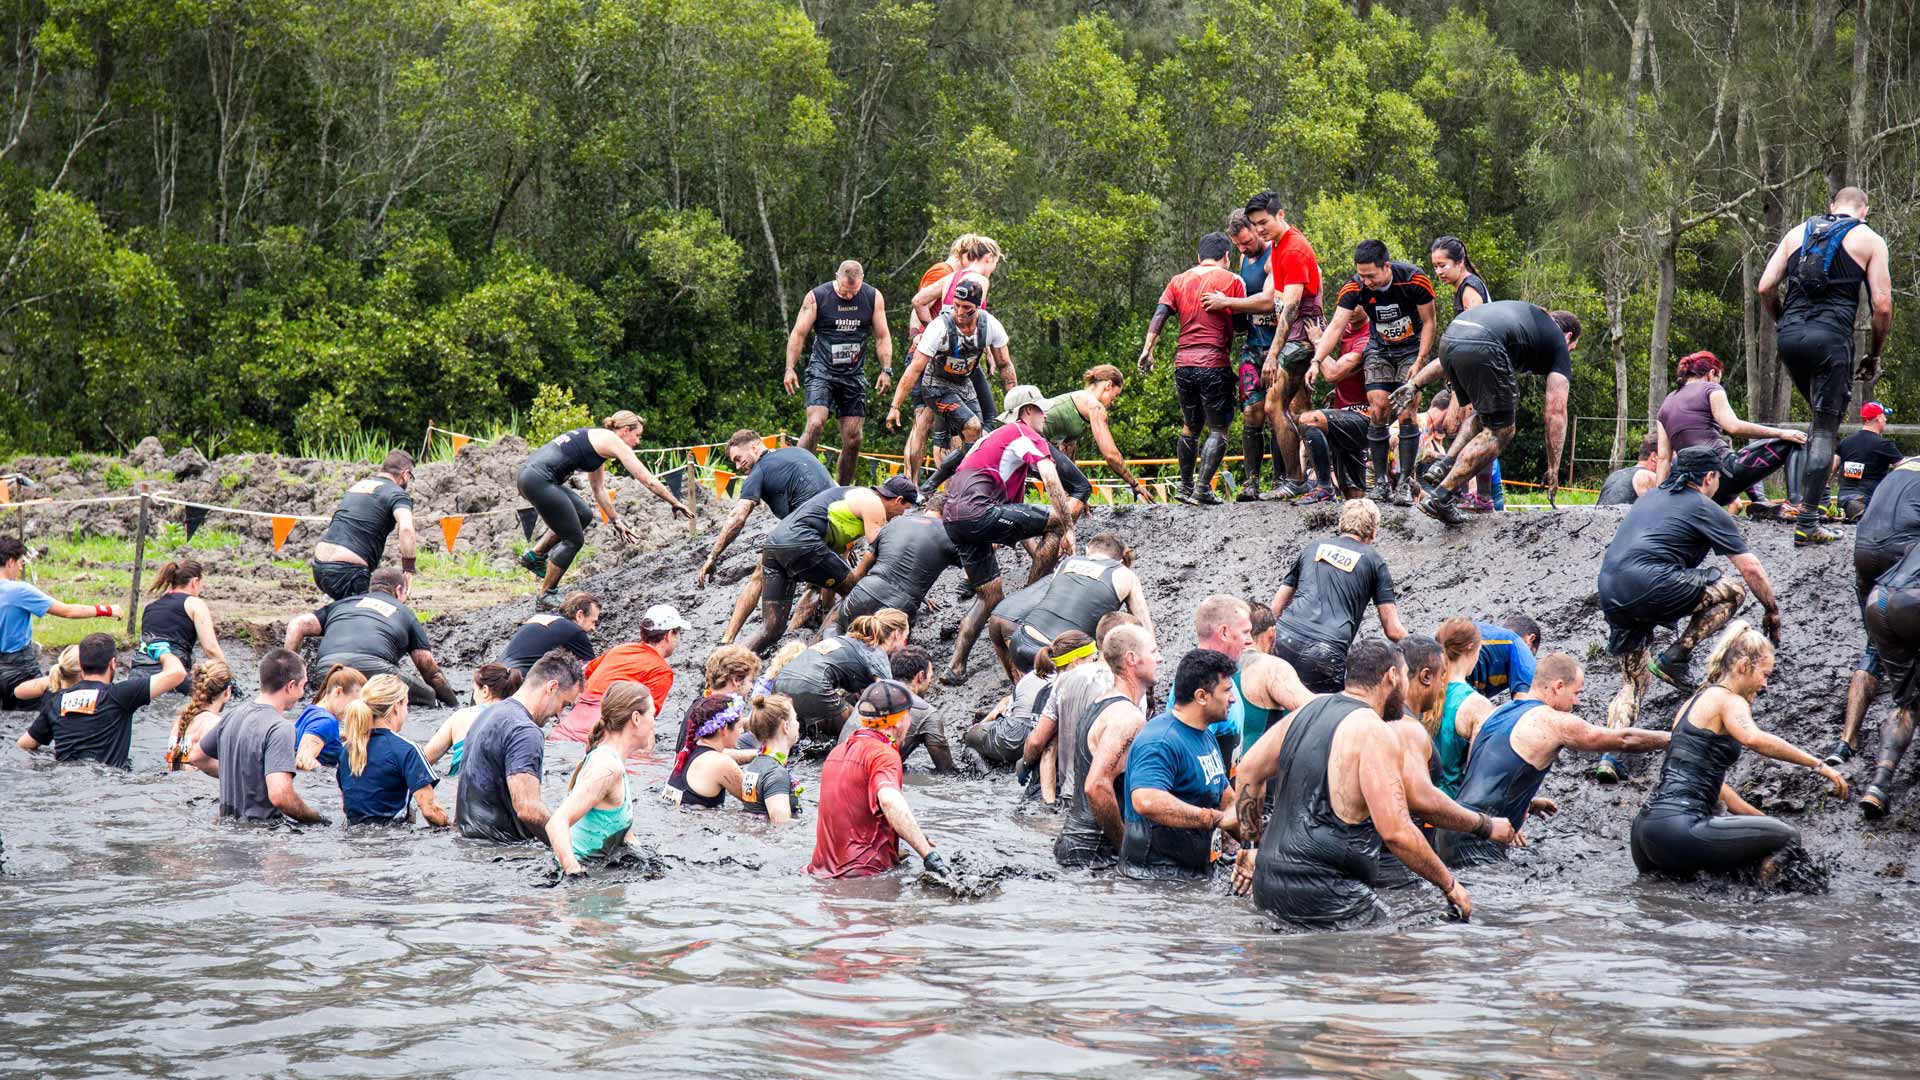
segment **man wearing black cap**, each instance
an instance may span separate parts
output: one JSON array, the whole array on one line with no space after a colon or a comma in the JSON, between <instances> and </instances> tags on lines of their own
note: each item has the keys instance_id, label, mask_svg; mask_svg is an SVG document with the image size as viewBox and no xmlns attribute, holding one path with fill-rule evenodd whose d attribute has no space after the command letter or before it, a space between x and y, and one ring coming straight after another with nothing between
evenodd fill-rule
<instances>
[{"instance_id":1,"label":"man wearing black cap","mask_svg":"<svg viewBox=\"0 0 1920 1080\"><path fill-rule=\"evenodd\" d=\"M1244 282L1227 268L1232 244L1225 235L1216 231L1200 238L1196 264L1172 278L1161 294L1140 352L1138 367L1144 375L1154 369L1153 351L1167 319L1179 316L1175 384L1181 411L1182 431L1177 447L1182 481L1178 497L1185 502L1213 506L1221 501L1211 490L1213 478L1226 453L1228 429L1233 418L1237 381L1229 359L1235 327L1230 309L1208 310L1202 298L1217 292L1230 299L1245 297ZM1199 442L1202 425L1207 430L1204 446ZM1195 485L1196 457L1199 465L1199 484Z\"/></svg>"},{"instance_id":2,"label":"man wearing black cap","mask_svg":"<svg viewBox=\"0 0 1920 1080\"><path fill-rule=\"evenodd\" d=\"M1745 600L1748 587L1765 610L1764 629L1777 644L1783 619L1765 568L1749 550L1728 512L1712 500L1721 481L1719 453L1713 446L1695 446L1676 454L1667 480L1638 499L1625 516L1605 554L1597 583L1602 610L1610 629L1608 653L1621 659L1624 683L1608 709L1609 726L1617 728L1634 725L1652 675L1688 693L1696 688L1687 671L1693 649L1726 624ZM1671 646L1656 658L1649 659L1653 630L1690 620ZM1727 556L1739 578L1700 565L1710 551ZM1605 755L1595 773L1604 783L1619 779L1619 764Z\"/></svg>"},{"instance_id":3,"label":"man wearing black cap","mask_svg":"<svg viewBox=\"0 0 1920 1080\"><path fill-rule=\"evenodd\" d=\"M906 477L916 480L923 446L938 417L961 426L964 441L970 445L981 437L983 421L969 392L975 371L989 357L1002 378L1005 390L1013 388L1018 380L1008 349L1008 335L998 320L980 307L986 295L983 283L965 279L954 288L952 309L930 322L915 346L914 354L894 392L886 423L889 430L896 430L900 423L900 411L909 394L918 388L918 405L904 449Z\"/></svg>"},{"instance_id":4,"label":"man wearing black cap","mask_svg":"<svg viewBox=\"0 0 1920 1080\"><path fill-rule=\"evenodd\" d=\"M941 878L948 873L947 865L924 834L901 790L903 767L897 745L910 726L913 695L903 683L888 679L876 681L862 693L856 711L863 728L833 749L822 766L816 823L816 846L806 872L821 877L865 877L889 871L899 862L898 844L903 840L922 860L924 872Z\"/></svg>"},{"instance_id":5,"label":"man wearing black cap","mask_svg":"<svg viewBox=\"0 0 1920 1080\"><path fill-rule=\"evenodd\" d=\"M765 584L761 601L762 627L743 643L749 650L765 653L785 634L796 587L803 583L822 589L823 603L829 606L845 595L874 562L876 538L886 523L920 501L918 487L902 476L894 476L877 487L834 487L820 493L795 510L770 534L764 548ZM867 552L858 567L850 570L845 557L854 542L864 540Z\"/></svg>"}]
</instances>

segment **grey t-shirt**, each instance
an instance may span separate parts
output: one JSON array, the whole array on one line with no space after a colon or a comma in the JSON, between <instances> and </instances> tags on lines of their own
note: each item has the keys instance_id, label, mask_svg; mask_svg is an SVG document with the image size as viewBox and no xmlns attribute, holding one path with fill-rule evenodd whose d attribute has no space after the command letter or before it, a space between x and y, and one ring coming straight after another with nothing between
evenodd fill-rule
<instances>
[{"instance_id":1,"label":"grey t-shirt","mask_svg":"<svg viewBox=\"0 0 1920 1080\"><path fill-rule=\"evenodd\" d=\"M293 724L276 708L256 700L227 709L221 720L201 738L201 751L220 762L220 815L252 820L269 820L283 816L269 799L267 779L273 773L295 774L296 749Z\"/></svg>"},{"instance_id":2,"label":"grey t-shirt","mask_svg":"<svg viewBox=\"0 0 1920 1080\"><path fill-rule=\"evenodd\" d=\"M1097 658L1084 663L1056 677L1052 692L1040 710L1040 717L1051 717L1055 721L1056 775L1060 791L1068 791L1077 782L1073 774L1075 748L1072 744L1074 725L1092 704L1109 695L1114 682L1113 670Z\"/></svg>"}]
</instances>

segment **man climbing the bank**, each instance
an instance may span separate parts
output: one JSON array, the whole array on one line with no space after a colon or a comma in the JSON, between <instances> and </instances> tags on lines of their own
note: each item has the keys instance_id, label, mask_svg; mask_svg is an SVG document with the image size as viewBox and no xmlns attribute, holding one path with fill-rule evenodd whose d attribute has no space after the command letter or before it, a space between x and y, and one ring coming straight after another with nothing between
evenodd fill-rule
<instances>
[{"instance_id":1,"label":"man climbing the bank","mask_svg":"<svg viewBox=\"0 0 1920 1080\"><path fill-rule=\"evenodd\" d=\"M817 494L834 486L833 478L812 451L796 446L769 450L759 432L743 428L731 436L725 450L736 472L747 476L743 488L695 581L699 588L705 589L722 557L758 506L764 504L776 520L783 520ZM737 595L733 613L720 644L732 644L763 594L765 562L763 555Z\"/></svg>"},{"instance_id":2,"label":"man climbing the bank","mask_svg":"<svg viewBox=\"0 0 1920 1080\"><path fill-rule=\"evenodd\" d=\"M864 269L859 261L847 260L840 264L833 280L813 288L804 299L786 344L784 387L790 397L799 391L802 381L797 369L801 351L811 333L811 345L805 374L806 420L799 447L810 455L817 449L829 415L838 417L841 444L837 467L838 484L851 484L862 443L867 404L866 359L870 339L881 365L875 388L884 394L892 383L893 346L882 293L864 281Z\"/></svg>"},{"instance_id":3,"label":"man climbing the bank","mask_svg":"<svg viewBox=\"0 0 1920 1080\"><path fill-rule=\"evenodd\" d=\"M1139 354L1138 367L1143 376L1154 369L1154 348L1168 319L1178 316L1178 340L1175 357L1175 388L1181 410L1181 432L1177 449L1180 473L1179 500L1196 505L1214 505L1222 501L1210 490L1216 473L1225 455L1236 390L1229 357L1234 333L1233 315L1227 310L1208 310L1201 298L1214 291L1233 299L1244 296L1244 282L1227 268L1231 245L1226 236L1215 231L1200 238L1195 265L1172 278L1161 293ZM1195 481L1196 460L1199 473L1197 487Z\"/></svg>"},{"instance_id":4,"label":"man climbing the bank","mask_svg":"<svg viewBox=\"0 0 1920 1080\"><path fill-rule=\"evenodd\" d=\"M1370 496L1378 504L1412 505L1414 488L1411 470L1418 457L1420 434L1415 418L1417 392L1395 393L1426 366L1435 338L1434 291L1430 278L1415 265L1391 259L1385 242L1370 238L1355 247L1354 274L1340 289L1334 313L1315 348L1311 363L1323 364L1341 344L1356 310L1368 316L1371 337L1362 361L1370 411L1369 446L1375 481ZM1389 419L1399 416L1399 457L1409 494L1402 496L1390 470ZM1399 397L1398 405L1390 405L1390 395Z\"/></svg>"},{"instance_id":5,"label":"man climbing the bank","mask_svg":"<svg viewBox=\"0 0 1920 1080\"><path fill-rule=\"evenodd\" d=\"M323 536L315 548L310 566L314 582L330 599L339 600L367 593L371 573L378 568L390 535L397 533L401 569L409 581L416 570L418 542L413 519L413 502L407 490L414 473L414 458L403 450L390 451L377 474L355 483L343 494Z\"/></svg>"},{"instance_id":6,"label":"man climbing the bank","mask_svg":"<svg viewBox=\"0 0 1920 1080\"><path fill-rule=\"evenodd\" d=\"M296 617L288 625L283 647L296 653L305 638L319 636L319 659L313 670L330 671L336 664L352 668L367 676L393 673L408 684L410 704L420 707L457 705L459 700L436 663L422 623L407 604L410 589L402 571L390 567L374 571L366 594L338 600L314 612ZM399 667L402 657L411 657L419 678L407 676Z\"/></svg>"}]
</instances>

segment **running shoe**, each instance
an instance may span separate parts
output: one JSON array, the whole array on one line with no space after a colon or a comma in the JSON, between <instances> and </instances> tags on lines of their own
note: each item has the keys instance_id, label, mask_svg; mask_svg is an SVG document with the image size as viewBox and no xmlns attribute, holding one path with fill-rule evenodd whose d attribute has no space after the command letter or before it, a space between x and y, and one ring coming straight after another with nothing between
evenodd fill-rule
<instances>
[{"instance_id":1,"label":"running shoe","mask_svg":"<svg viewBox=\"0 0 1920 1080\"><path fill-rule=\"evenodd\" d=\"M1855 754L1854 748L1843 740L1837 740L1833 747L1822 761L1827 765L1837 769L1851 761Z\"/></svg>"},{"instance_id":2,"label":"running shoe","mask_svg":"<svg viewBox=\"0 0 1920 1080\"><path fill-rule=\"evenodd\" d=\"M1295 505L1313 505L1328 502L1337 501L1338 497L1331 487L1320 485L1296 501Z\"/></svg>"},{"instance_id":3,"label":"running shoe","mask_svg":"<svg viewBox=\"0 0 1920 1080\"><path fill-rule=\"evenodd\" d=\"M548 567L548 558L532 549L528 549L519 556L518 561L521 566L537 577L544 578Z\"/></svg>"},{"instance_id":4,"label":"running shoe","mask_svg":"<svg viewBox=\"0 0 1920 1080\"><path fill-rule=\"evenodd\" d=\"M1421 478L1431 487L1437 487L1443 483L1453 468L1455 463L1451 457L1442 457L1429 464L1425 471L1421 473Z\"/></svg>"},{"instance_id":5,"label":"running shoe","mask_svg":"<svg viewBox=\"0 0 1920 1080\"><path fill-rule=\"evenodd\" d=\"M1216 506L1223 505L1224 501L1211 490L1200 490L1191 500L1197 505L1206 506Z\"/></svg>"},{"instance_id":6,"label":"running shoe","mask_svg":"<svg viewBox=\"0 0 1920 1080\"><path fill-rule=\"evenodd\" d=\"M1783 520L1783 512L1781 503L1770 501L1754 500L1747 508L1747 515L1751 520L1762 521L1776 521Z\"/></svg>"},{"instance_id":7,"label":"running shoe","mask_svg":"<svg viewBox=\"0 0 1920 1080\"><path fill-rule=\"evenodd\" d=\"M1313 487L1303 480L1289 478L1280 482L1275 489L1275 498L1281 500L1292 500L1308 493Z\"/></svg>"},{"instance_id":8,"label":"running shoe","mask_svg":"<svg viewBox=\"0 0 1920 1080\"><path fill-rule=\"evenodd\" d=\"M1692 679L1686 666L1660 654L1652 658L1648 664L1648 671L1657 679L1686 693L1692 693L1698 689L1698 685Z\"/></svg>"},{"instance_id":9,"label":"running shoe","mask_svg":"<svg viewBox=\"0 0 1920 1080\"><path fill-rule=\"evenodd\" d=\"M1593 770L1594 778L1600 783L1608 785L1618 783L1628 775L1624 766L1610 754L1603 754Z\"/></svg>"},{"instance_id":10,"label":"running shoe","mask_svg":"<svg viewBox=\"0 0 1920 1080\"><path fill-rule=\"evenodd\" d=\"M1368 493L1367 497L1371 499L1377 504L1383 506L1391 503L1394 491L1391 481L1384 476L1375 481Z\"/></svg>"},{"instance_id":11,"label":"running shoe","mask_svg":"<svg viewBox=\"0 0 1920 1080\"><path fill-rule=\"evenodd\" d=\"M1193 486L1189 483L1181 486L1177 491L1175 497L1177 501L1190 505L1198 505Z\"/></svg>"},{"instance_id":12,"label":"running shoe","mask_svg":"<svg viewBox=\"0 0 1920 1080\"><path fill-rule=\"evenodd\" d=\"M1460 507L1467 512L1477 514L1493 513L1494 507L1490 500L1476 493L1468 493L1460 496Z\"/></svg>"},{"instance_id":13,"label":"running shoe","mask_svg":"<svg viewBox=\"0 0 1920 1080\"><path fill-rule=\"evenodd\" d=\"M557 610L564 601L565 595L562 590L557 588L544 591L538 595L535 602L536 610L541 611Z\"/></svg>"},{"instance_id":14,"label":"running shoe","mask_svg":"<svg viewBox=\"0 0 1920 1080\"><path fill-rule=\"evenodd\" d=\"M1455 498L1442 498L1440 493L1445 490L1436 488L1435 492L1420 500L1417 506L1420 511L1448 526L1458 526L1465 523L1467 519L1458 504Z\"/></svg>"},{"instance_id":15,"label":"running shoe","mask_svg":"<svg viewBox=\"0 0 1920 1080\"><path fill-rule=\"evenodd\" d=\"M1418 493L1410 478L1401 483L1394 484L1390 491L1390 500L1394 506L1411 507L1415 505Z\"/></svg>"},{"instance_id":16,"label":"running shoe","mask_svg":"<svg viewBox=\"0 0 1920 1080\"><path fill-rule=\"evenodd\" d=\"M1234 502L1247 503L1262 501L1262 495L1257 485L1249 484L1241 487L1235 498Z\"/></svg>"},{"instance_id":17,"label":"running shoe","mask_svg":"<svg viewBox=\"0 0 1920 1080\"><path fill-rule=\"evenodd\" d=\"M1796 523L1803 512L1803 507L1799 504L1791 502L1784 502L1779 505L1778 520L1789 523Z\"/></svg>"},{"instance_id":18,"label":"running shoe","mask_svg":"<svg viewBox=\"0 0 1920 1080\"><path fill-rule=\"evenodd\" d=\"M1796 522L1794 534L1794 546L1800 547L1826 545L1841 539L1840 533L1826 527L1823 516L1817 510L1804 513Z\"/></svg>"},{"instance_id":19,"label":"running shoe","mask_svg":"<svg viewBox=\"0 0 1920 1080\"><path fill-rule=\"evenodd\" d=\"M1877 820L1886 816L1892 806L1890 793L1891 779L1890 770L1877 770L1873 782L1867 785L1861 797L1861 808L1863 816L1870 820Z\"/></svg>"}]
</instances>

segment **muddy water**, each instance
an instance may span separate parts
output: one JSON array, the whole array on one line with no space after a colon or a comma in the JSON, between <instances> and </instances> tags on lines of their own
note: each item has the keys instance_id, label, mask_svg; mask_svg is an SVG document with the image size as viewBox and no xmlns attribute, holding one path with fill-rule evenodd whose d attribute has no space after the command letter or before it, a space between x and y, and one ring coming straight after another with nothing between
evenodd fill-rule
<instances>
[{"instance_id":1,"label":"muddy water","mask_svg":"<svg viewBox=\"0 0 1920 1080\"><path fill-rule=\"evenodd\" d=\"M1444 922L1431 889L1392 896L1402 921L1390 931L1355 935L1278 935L1221 889L1148 885L1052 871L1049 813L1015 807L1008 780L915 777L910 797L941 847L1005 878L983 898L962 901L923 886L912 869L869 882L815 883L803 875L812 824L778 833L733 813L697 815L643 799L637 828L664 858L665 875L544 888L548 858L406 829L244 828L214 823L214 781L158 772L162 723L143 721L135 735L135 775L0 757L0 820L8 866L0 881L1 1074L27 1076L492 1076L549 1074L729 1077L813 1076L1588 1075L1668 1075L1717 1069L1740 1075L1910 1075L1920 1052L1916 890L1896 882L1840 873L1826 898L1637 882L1620 840L1567 827L1545 829L1527 862L1466 877L1482 913L1470 926ZM578 747L549 753L546 796L556 802ZM338 806L330 775L301 777L302 793L329 813ZM636 767L635 782L656 789L669 766L664 753ZM424 741L438 717L418 714L405 734Z\"/></svg>"}]
</instances>

